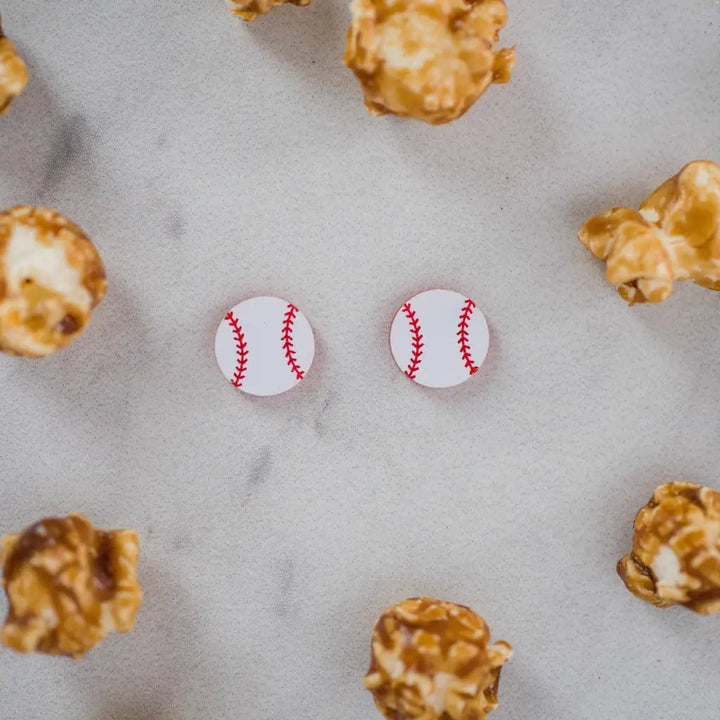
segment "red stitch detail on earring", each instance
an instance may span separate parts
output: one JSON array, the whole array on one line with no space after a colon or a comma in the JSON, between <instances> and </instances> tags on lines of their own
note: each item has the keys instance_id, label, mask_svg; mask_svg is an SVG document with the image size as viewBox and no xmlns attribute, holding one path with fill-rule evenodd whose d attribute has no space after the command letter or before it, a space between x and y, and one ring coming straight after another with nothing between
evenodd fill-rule
<instances>
[{"instance_id":1,"label":"red stitch detail on earring","mask_svg":"<svg viewBox=\"0 0 720 720\"><path fill-rule=\"evenodd\" d=\"M287 364L298 380L302 380L304 376L304 372L298 363L296 358L293 339L292 335L294 323L299 309L292 304L288 304L283 323L283 330L281 338L283 348Z\"/></svg>"},{"instance_id":2,"label":"red stitch detail on earring","mask_svg":"<svg viewBox=\"0 0 720 720\"><path fill-rule=\"evenodd\" d=\"M417 373L420 367L424 344L420 326L416 313L408 302L402 306L402 311L409 321L412 346L411 357L407 367L404 373L411 379L415 379Z\"/></svg>"},{"instance_id":3,"label":"red stitch detail on earring","mask_svg":"<svg viewBox=\"0 0 720 720\"><path fill-rule=\"evenodd\" d=\"M235 317L231 310L226 314L225 318L231 326L235 344L237 360L234 374L230 382L236 387L240 388L245 377L249 352L242 328Z\"/></svg>"},{"instance_id":4,"label":"red stitch detail on earring","mask_svg":"<svg viewBox=\"0 0 720 720\"><path fill-rule=\"evenodd\" d=\"M474 374L480 369L473 363L469 341L469 331L468 329L469 321L476 306L472 299L467 298L465 302L459 319L457 336L460 347L460 352L465 366L468 370L470 375Z\"/></svg>"}]
</instances>

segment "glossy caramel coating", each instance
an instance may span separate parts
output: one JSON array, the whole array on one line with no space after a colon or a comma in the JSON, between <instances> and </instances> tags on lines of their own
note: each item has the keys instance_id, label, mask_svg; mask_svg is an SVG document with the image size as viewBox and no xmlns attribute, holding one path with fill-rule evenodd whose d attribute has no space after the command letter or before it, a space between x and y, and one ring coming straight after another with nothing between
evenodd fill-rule
<instances>
[{"instance_id":1,"label":"glossy caramel coating","mask_svg":"<svg viewBox=\"0 0 720 720\"><path fill-rule=\"evenodd\" d=\"M3 645L22 653L37 652L78 658L91 649L110 632L129 632L133 627L142 599L142 592L136 576L139 549L137 534L131 530L102 531L93 528L82 515L72 514L66 517L41 520L20 533L5 535L0 541L0 562L3 568L3 584L9 603L9 612L0 636Z\"/></svg>"},{"instance_id":2,"label":"glossy caramel coating","mask_svg":"<svg viewBox=\"0 0 720 720\"><path fill-rule=\"evenodd\" d=\"M300 7L304 7L310 4L311 0L227 0L228 6L232 13L240 17L246 21L253 21L260 15L264 15L278 5L285 4L291 4Z\"/></svg>"},{"instance_id":3,"label":"glossy caramel coating","mask_svg":"<svg viewBox=\"0 0 720 720\"><path fill-rule=\"evenodd\" d=\"M489 712L496 708L500 670L512 653L512 648L503 640L491 645L489 629L483 619L467 607L429 598L409 598L387 609L380 617L373 631L371 645L371 663L363 685L373 693L377 708L387 720L484 720Z\"/></svg>"},{"instance_id":4,"label":"glossy caramel coating","mask_svg":"<svg viewBox=\"0 0 720 720\"><path fill-rule=\"evenodd\" d=\"M19 56L13 43L4 35L0 18L0 115L5 114L9 109L13 101L24 89L28 80L28 72L25 64Z\"/></svg>"},{"instance_id":5,"label":"glossy caramel coating","mask_svg":"<svg viewBox=\"0 0 720 720\"><path fill-rule=\"evenodd\" d=\"M0 350L12 354L30 357L45 357L64 347L82 334L90 320L92 311L103 299L107 285L103 263L95 247L79 227L55 211L29 206L18 206L0 213Z\"/></svg>"},{"instance_id":6,"label":"glossy caramel coating","mask_svg":"<svg viewBox=\"0 0 720 720\"><path fill-rule=\"evenodd\" d=\"M439 124L450 122L465 113L492 83L507 83L516 58L514 49L495 49L500 31L507 23L507 10L503 0L352 0L352 20L343 61L355 73L363 88L366 106L372 115L393 114Z\"/></svg>"},{"instance_id":7,"label":"glossy caramel coating","mask_svg":"<svg viewBox=\"0 0 720 720\"><path fill-rule=\"evenodd\" d=\"M590 219L580 228L579 239L597 257L606 261L606 279L618 288L619 293L629 304L664 301L671 295L675 280L690 280L708 289L720 290L720 165L709 161L696 161L688 164L680 172L657 189L641 204L639 212L627 207L614 208Z\"/></svg>"},{"instance_id":8,"label":"glossy caramel coating","mask_svg":"<svg viewBox=\"0 0 720 720\"><path fill-rule=\"evenodd\" d=\"M713 614L720 611L720 493L710 488L686 482L674 482L659 486L646 506L639 511L634 523L633 550L619 561L617 570L629 590L639 598L660 607L681 605L702 614Z\"/></svg>"}]
</instances>

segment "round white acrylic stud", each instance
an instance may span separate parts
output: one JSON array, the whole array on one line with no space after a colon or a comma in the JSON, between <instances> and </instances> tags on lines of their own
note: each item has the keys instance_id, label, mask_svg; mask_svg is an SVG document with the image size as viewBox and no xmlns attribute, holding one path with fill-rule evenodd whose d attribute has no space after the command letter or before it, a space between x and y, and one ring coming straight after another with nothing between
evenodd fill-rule
<instances>
[{"instance_id":1,"label":"round white acrylic stud","mask_svg":"<svg viewBox=\"0 0 720 720\"><path fill-rule=\"evenodd\" d=\"M305 315L293 304L275 297L255 297L240 303L227 312L217 330L215 341L215 353L218 364L223 374L231 384L249 394L260 396L276 395L289 390L302 380L312 364L314 356L314 338L312 329Z\"/></svg>"},{"instance_id":2,"label":"round white acrylic stud","mask_svg":"<svg viewBox=\"0 0 720 720\"><path fill-rule=\"evenodd\" d=\"M458 385L477 372L487 355L489 344L489 331L485 317L470 298L456 292L442 289L435 289L418 294L407 301L396 314L391 325L390 340L392 354L398 366L409 378L422 385L433 388L443 388Z\"/></svg>"}]
</instances>

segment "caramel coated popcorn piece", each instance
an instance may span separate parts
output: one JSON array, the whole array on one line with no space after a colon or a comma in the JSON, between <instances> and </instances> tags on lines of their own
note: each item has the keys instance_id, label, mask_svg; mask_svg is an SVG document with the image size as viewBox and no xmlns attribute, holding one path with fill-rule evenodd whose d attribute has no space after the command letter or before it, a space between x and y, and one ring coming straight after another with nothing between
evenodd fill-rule
<instances>
[{"instance_id":1,"label":"caramel coated popcorn piece","mask_svg":"<svg viewBox=\"0 0 720 720\"><path fill-rule=\"evenodd\" d=\"M252 21L256 19L258 15L263 15L267 13L277 5L286 4L292 4L301 7L309 6L311 0L227 0L228 6L233 14L237 15L247 21Z\"/></svg>"},{"instance_id":2,"label":"caramel coated popcorn piece","mask_svg":"<svg viewBox=\"0 0 720 720\"><path fill-rule=\"evenodd\" d=\"M9 601L9 613L0 635L1 642L9 648L24 653L35 652L79 658L112 632L129 632L133 627L142 599L142 592L136 576L139 549L137 534L131 530L102 531L93 528L82 515L73 514L63 518L44 519L17 534L5 535L0 541L0 562L3 567L3 585Z\"/></svg>"},{"instance_id":3,"label":"caramel coated popcorn piece","mask_svg":"<svg viewBox=\"0 0 720 720\"><path fill-rule=\"evenodd\" d=\"M675 605L682 605L702 614L712 614L720 611L720 492L691 483L674 482L658 486L648 504L639 511L634 524L633 551L620 560L617 567L620 576L629 590L639 598L663 608Z\"/></svg>"},{"instance_id":4,"label":"caramel coated popcorn piece","mask_svg":"<svg viewBox=\"0 0 720 720\"><path fill-rule=\"evenodd\" d=\"M660 303L672 294L674 280L691 280L707 289L720 290L720 165L707 161L696 161L688 164L680 172L657 189L642 204L639 211L624 207L614 208L587 221L579 232L580 241L596 256L606 261L606 279L617 287L620 295L630 304L649 302Z\"/></svg>"},{"instance_id":5,"label":"caramel coated popcorn piece","mask_svg":"<svg viewBox=\"0 0 720 720\"><path fill-rule=\"evenodd\" d=\"M373 693L377 709L389 720L484 720L487 714L496 708L500 670L512 653L512 648L502 640L491 646L489 629L483 619L467 607L429 598L411 598L403 601L387 609L380 617L372 634L370 667L363 685Z\"/></svg>"},{"instance_id":6,"label":"caramel coated popcorn piece","mask_svg":"<svg viewBox=\"0 0 720 720\"><path fill-rule=\"evenodd\" d=\"M106 282L103 264L94 246L80 228L55 211L27 206L18 206L0 213L0 350L13 354L31 357L43 357L61 349L81 334L90 319L92 311L105 296Z\"/></svg>"},{"instance_id":7,"label":"caramel coated popcorn piece","mask_svg":"<svg viewBox=\"0 0 720 720\"><path fill-rule=\"evenodd\" d=\"M17 55L14 44L4 35L0 17L0 115L6 114L13 100L23 91L28 79L27 68L21 58Z\"/></svg>"},{"instance_id":8,"label":"caramel coated popcorn piece","mask_svg":"<svg viewBox=\"0 0 720 720\"><path fill-rule=\"evenodd\" d=\"M515 49L494 49L508 18L504 0L352 0L352 23L348 35L344 61L360 80L369 112L374 115L392 114L418 119L433 124L448 123L466 112L491 83L508 83L515 60Z\"/></svg>"}]
</instances>

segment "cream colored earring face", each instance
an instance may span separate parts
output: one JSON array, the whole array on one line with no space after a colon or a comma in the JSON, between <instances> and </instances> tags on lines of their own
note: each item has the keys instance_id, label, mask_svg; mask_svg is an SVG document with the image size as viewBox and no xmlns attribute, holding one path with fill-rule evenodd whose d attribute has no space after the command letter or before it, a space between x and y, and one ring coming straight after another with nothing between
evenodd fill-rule
<instances>
[{"instance_id":1,"label":"cream colored earring face","mask_svg":"<svg viewBox=\"0 0 720 720\"><path fill-rule=\"evenodd\" d=\"M240 303L227 312L217 330L215 341L215 353L218 364L223 374L232 385L251 395L267 396L280 394L292 388L300 382L312 365L315 347L313 331L306 317L294 304L275 297L255 297Z\"/></svg>"},{"instance_id":2,"label":"cream colored earring face","mask_svg":"<svg viewBox=\"0 0 720 720\"><path fill-rule=\"evenodd\" d=\"M390 332L391 352L398 366L405 375L417 383L432 388L446 388L463 383L478 371L487 354L489 346L489 330L484 316L473 300L457 292L443 289L435 289L418 294L404 303L393 319Z\"/></svg>"}]
</instances>

